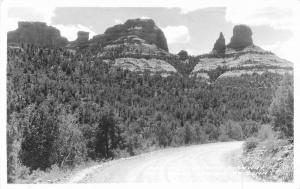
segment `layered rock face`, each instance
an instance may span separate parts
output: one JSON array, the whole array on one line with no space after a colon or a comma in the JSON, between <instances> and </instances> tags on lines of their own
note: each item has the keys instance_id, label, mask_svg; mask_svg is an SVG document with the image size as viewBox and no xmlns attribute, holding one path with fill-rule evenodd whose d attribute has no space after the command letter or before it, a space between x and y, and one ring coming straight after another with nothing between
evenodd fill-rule
<instances>
[{"instance_id":1,"label":"layered rock face","mask_svg":"<svg viewBox=\"0 0 300 189\"><path fill-rule=\"evenodd\" d=\"M60 31L54 27L50 26L47 26L46 23L40 22L20 22L18 23L18 27L19 28L14 31L8 32L7 37L8 44L12 43L21 44L21 43L26 44L33 44L37 46L54 47L61 47L65 46L68 42L66 38L65 38L60 35Z\"/></svg>"},{"instance_id":2,"label":"layered rock face","mask_svg":"<svg viewBox=\"0 0 300 189\"><path fill-rule=\"evenodd\" d=\"M216 52L214 53L221 54L225 53L226 48L225 39L222 32L221 31L218 39L217 39L214 45L213 50L214 51Z\"/></svg>"},{"instance_id":3,"label":"layered rock face","mask_svg":"<svg viewBox=\"0 0 300 189\"><path fill-rule=\"evenodd\" d=\"M113 44L136 43L143 43L151 45L155 45L156 47L166 51L168 51L167 41L161 29L157 27L152 19L131 19L122 24L116 25L112 27L107 29L104 34L96 36L90 41L93 43L100 44L105 47L107 44Z\"/></svg>"},{"instance_id":4,"label":"layered rock face","mask_svg":"<svg viewBox=\"0 0 300 189\"><path fill-rule=\"evenodd\" d=\"M209 75L210 73L218 70L222 70L218 78L227 77L232 77L239 76L243 74L251 74L256 73L261 74L265 72L272 72L280 74L286 73L293 74L293 63L286 60L280 58L271 52L265 50L253 44L252 37L252 33L251 29L247 26L243 25L236 25L233 30L233 35L230 42L225 49L224 48L225 39L220 35L219 39L215 42L214 48L212 52L208 54L200 55L198 64L194 68L191 75L196 75L204 79L210 79ZM218 55L218 50L224 50L224 52L225 53L221 56Z\"/></svg>"},{"instance_id":5,"label":"layered rock face","mask_svg":"<svg viewBox=\"0 0 300 189\"><path fill-rule=\"evenodd\" d=\"M167 57L174 56L169 53L166 39L161 29L156 26L153 20L149 19L131 19L122 24L116 25L106 30L104 34L96 36L92 39L89 42L92 49L97 49L97 56L114 62L112 65L119 68L140 72L141 71L148 70L153 73L156 72L162 73L161 75L165 76L172 72L176 72L175 68L165 60Z\"/></svg>"},{"instance_id":6,"label":"layered rock face","mask_svg":"<svg viewBox=\"0 0 300 189\"><path fill-rule=\"evenodd\" d=\"M228 47L236 50L240 50L246 47L253 45L252 36L252 32L251 28L245 25L236 25L233 30L233 35L230 42L227 46Z\"/></svg>"}]
</instances>

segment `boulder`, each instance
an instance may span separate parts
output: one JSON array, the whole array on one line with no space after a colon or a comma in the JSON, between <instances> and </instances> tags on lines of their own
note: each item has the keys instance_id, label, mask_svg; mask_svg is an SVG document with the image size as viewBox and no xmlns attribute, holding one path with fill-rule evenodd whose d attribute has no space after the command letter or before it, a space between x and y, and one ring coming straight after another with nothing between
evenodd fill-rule
<instances>
[{"instance_id":1,"label":"boulder","mask_svg":"<svg viewBox=\"0 0 300 189\"><path fill-rule=\"evenodd\" d=\"M40 22L18 22L18 27L16 30L8 32L7 37L8 44L9 43L22 44L33 44L38 46L51 47L62 47L66 45L68 41L66 38L62 37L59 30L54 27L50 26L47 26L46 23Z\"/></svg>"},{"instance_id":2,"label":"boulder","mask_svg":"<svg viewBox=\"0 0 300 189\"><path fill-rule=\"evenodd\" d=\"M230 42L227 46L228 47L236 50L240 50L245 48L246 47L253 45L252 36L252 32L250 27L245 25L236 25L233 30L233 35Z\"/></svg>"}]
</instances>

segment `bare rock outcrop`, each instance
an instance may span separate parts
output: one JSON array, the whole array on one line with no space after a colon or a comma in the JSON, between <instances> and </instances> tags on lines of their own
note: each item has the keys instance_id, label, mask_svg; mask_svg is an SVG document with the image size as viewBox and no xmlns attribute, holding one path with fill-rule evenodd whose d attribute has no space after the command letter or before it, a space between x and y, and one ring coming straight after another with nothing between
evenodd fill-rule
<instances>
[{"instance_id":1,"label":"bare rock outcrop","mask_svg":"<svg viewBox=\"0 0 300 189\"><path fill-rule=\"evenodd\" d=\"M157 27L152 19L143 19L137 18L139 19L131 19L127 20L124 24L119 24L114 26L107 29L104 34L95 36L90 42L98 45L105 46L108 44L113 44L136 43L144 43L152 45L153 44L159 48L163 50L168 51L167 41L162 30Z\"/></svg>"},{"instance_id":2,"label":"bare rock outcrop","mask_svg":"<svg viewBox=\"0 0 300 189\"><path fill-rule=\"evenodd\" d=\"M46 25L46 23L40 22L18 22L18 27L16 30L8 32L7 37L7 41L10 45L10 43L22 44L20 43L27 44L33 44L38 46L51 47L61 47L65 46L68 42L67 38L62 37L59 30L54 27Z\"/></svg>"},{"instance_id":3,"label":"bare rock outcrop","mask_svg":"<svg viewBox=\"0 0 300 189\"><path fill-rule=\"evenodd\" d=\"M227 46L228 47L236 50L240 50L245 48L246 47L253 45L252 36L252 31L250 27L246 25L236 25L233 30L233 35L230 42Z\"/></svg>"},{"instance_id":4,"label":"bare rock outcrop","mask_svg":"<svg viewBox=\"0 0 300 189\"><path fill-rule=\"evenodd\" d=\"M222 32L221 31L218 39L217 39L214 45L213 50L214 51L218 54L224 54L226 49L225 39Z\"/></svg>"}]
</instances>

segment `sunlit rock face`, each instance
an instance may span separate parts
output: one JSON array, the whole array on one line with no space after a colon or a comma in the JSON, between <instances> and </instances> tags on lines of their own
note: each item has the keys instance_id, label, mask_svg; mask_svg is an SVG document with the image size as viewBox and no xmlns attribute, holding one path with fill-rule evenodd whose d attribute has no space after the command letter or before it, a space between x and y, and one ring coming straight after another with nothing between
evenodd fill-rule
<instances>
[{"instance_id":1,"label":"sunlit rock face","mask_svg":"<svg viewBox=\"0 0 300 189\"><path fill-rule=\"evenodd\" d=\"M233 31L233 35L230 42L227 46L228 47L236 50L240 50L246 47L253 45L252 36L252 31L250 27L245 25L235 25Z\"/></svg>"},{"instance_id":2,"label":"sunlit rock face","mask_svg":"<svg viewBox=\"0 0 300 189\"><path fill-rule=\"evenodd\" d=\"M65 46L68 42L67 38L62 37L59 30L54 27L46 25L46 23L40 22L18 22L18 27L15 31L8 32L7 36L7 40L8 44L14 43L15 44L32 44L37 46L48 47L61 47Z\"/></svg>"},{"instance_id":3,"label":"sunlit rock face","mask_svg":"<svg viewBox=\"0 0 300 189\"><path fill-rule=\"evenodd\" d=\"M217 56L212 53L199 56L199 61L192 71L191 76L195 75L199 77L203 77L205 79L209 79L208 73L219 68L224 68L224 72L218 78L230 77L234 77L239 76L243 74L251 74L256 73L260 74L266 72L270 72L274 73L283 74L287 73L289 74L293 74L293 63L290 62L277 56L273 53L269 51L266 51L259 47L254 45L246 47L242 50L226 49L225 53L223 57Z\"/></svg>"},{"instance_id":4,"label":"sunlit rock face","mask_svg":"<svg viewBox=\"0 0 300 189\"><path fill-rule=\"evenodd\" d=\"M166 39L162 30L157 27L152 19L130 19L123 24L119 24L114 26L107 29L104 34L95 36L91 41L92 43L97 44L104 46L108 44L114 44L135 43L143 43L151 45L155 45L158 48L168 52L168 47Z\"/></svg>"},{"instance_id":5,"label":"sunlit rock face","mask_svg":"<svg viewBox=\"0 0 300 189\"><path fill-rule=\"evenodd\" d=\"M221 32L219 37L215 43L212 52L198 56L199 57L199 61L194 68L190 75L200 77L207 80L211 79L210 74L215 79L213 80L226 77L236 77L240 76L244 74L251 74L255 73L260 74L267 72L282 74L288 73L289 74L293 74L293 63L290 62L277 56L273 53L265 50L255 45L254 44L252 38L252 32L250 27L245 25L236 25L233 30L233 35L229 44L225 47L225 41L224 37Z\"/></svg>"},{"instance_id":6,"label":"sunlit rock face","mask_svg":"<svg viewBox=\"0 0 300 189\"><path fill-rule=\"evenodd\" d=\"M168 51L168 47L166 39L162 30L157 27L152 19L131 19L122 24L116 25L107 29L103 34L95 36L89 41L91 49L96 49L96 56L100 58L115 61L112 65L119 68L139 72L147 70L153 73L163 73L160 75L168 75L165 73L178 72L172 65L165 61L166 57L173 56Z\"/></svg>"}]
</instances>

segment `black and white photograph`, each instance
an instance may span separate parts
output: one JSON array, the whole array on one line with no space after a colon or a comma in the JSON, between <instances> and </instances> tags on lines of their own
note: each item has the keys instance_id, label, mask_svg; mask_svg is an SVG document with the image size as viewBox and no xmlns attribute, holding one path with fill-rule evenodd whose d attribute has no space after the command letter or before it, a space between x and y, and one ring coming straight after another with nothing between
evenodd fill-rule
<instances>
[{"instance_id":1,"label":"black and white photograph","mask_svg":"<svg viewBox=\"0 0 300 189\"><path fill-rule=\"evenodd\" d=\"M164 183L193 184L206 189L205 183L217 184L227 189L226 184L235 184L242 189L252 184L284 188L300 188L297 158L299 159L294 141L298 139L294 109L296 90L298 62L300 58L299 46L300 40L300 0L210 0L143 1L70 1L3 0L1 4L1 84L2 96L0 105L2 109L1 152L1 184L5 187L34 187L57 184L92 184L94 188L105 187L100 184L149 183Z\"/></svg>"}]
</instances>

